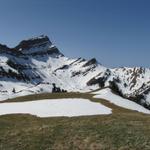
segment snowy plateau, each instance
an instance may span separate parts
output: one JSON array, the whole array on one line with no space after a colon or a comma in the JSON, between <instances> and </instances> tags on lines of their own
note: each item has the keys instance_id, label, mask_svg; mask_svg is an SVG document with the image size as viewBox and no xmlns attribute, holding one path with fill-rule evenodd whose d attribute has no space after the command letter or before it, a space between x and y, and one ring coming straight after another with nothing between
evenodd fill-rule
<instances>
[{"instance_id":1,"label":"snowy plateau","mask_svg":"<svg viewBox=\"0 0 150 150\"><path fill-rule=\"evenodd\" d=\"M112 90L115 94L122 98L121 101L126 101L127 99L136 103L140 104L143 109L145 108L150 109L150 69L146 68L139 67L127 68L129 67L113 68L107 68L103 66L94 58L90 60L86 60L82 58L69 58L63 55L57 47L51 42L47 36L42 35L42 36L37 37L21 41L16 47L10 48L5 45L0 44L0 100L4 100L25 95L27 95L51 92L53 91L54 85L62 91L73 92L91 92L94 90L102 90L106 88L109 89L107 96L102 97L112 102L112 98L114 103L114 97L110 94L109 90Z\"/></svg>"}]
</instances>

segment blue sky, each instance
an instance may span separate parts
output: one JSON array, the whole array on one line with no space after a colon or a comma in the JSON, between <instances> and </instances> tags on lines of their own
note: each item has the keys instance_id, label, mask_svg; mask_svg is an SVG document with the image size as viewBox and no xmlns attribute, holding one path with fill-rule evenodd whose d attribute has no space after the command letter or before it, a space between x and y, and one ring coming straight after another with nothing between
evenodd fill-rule
<instances>
[{"instance_id":1,"label":"blue sky","mask_svg":"<svg viewBox=\"0 0 150 150\"><path fill-rule=\"evenodd\" d=\"M88 59L94 57L102 64L109 67L128 66L137 66L150 67L149 61L150 53L150 0L0 0L0 43L5 44L11 47L15 46L23 39L25 39L43 34L48 35L51 41L55 43L61 51L61 52L70 57L83 57Z\"/></svg>"}]
</instances>

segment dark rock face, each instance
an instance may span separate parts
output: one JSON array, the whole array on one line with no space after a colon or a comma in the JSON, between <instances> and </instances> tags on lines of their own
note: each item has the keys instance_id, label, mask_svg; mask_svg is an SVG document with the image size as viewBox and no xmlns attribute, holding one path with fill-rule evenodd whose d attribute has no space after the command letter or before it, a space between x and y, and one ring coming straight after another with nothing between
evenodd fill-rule
<instances>
[{"instance_id":1,"label":"dark rock face","mask_svg":"<svg viewBox=\"0 0 150 150\"><path fill-rule=\"evenodd\" d=\"M97 84L99 84L100 87L103 88L105 84L106 78L102 77L101 77L97 79L96 78L92 78L91 80L87 82L88 87L89 86Z\"/></svg>"},{"instance_id":2,"label":"dark rock face","mask_svg":"<svg viewBox=\"0 0 150 150\"><path fill-rule=\"evenodd\" d=\"M11 49L9 48L5 45L0 44L0 51L3 50L7 51Z\"/></svg>"},{"instance_id":3,"label":"dark rock face","mask_svg":"<svg viewBox=\"0 0 150 150\"><path fill-rule=\"evenodd\" d=\"M89 86L93 85L98 84L100 88L103 88L104 87L107 80L110 76L111 75L111 71L108 69L106 69L105 73L102 75L104 76L98 77L101 73L99 74L95 77L88 81L87 84Z\"/></svg>"},{"instance_id":4,"label":"dark rock face","mask_svg":"<svg viewBox=\"0 0 150 150\"><path fill-rule=\"evenodd\" d=\"M97 64L97 60L94 58L92 58L92 59L87 62L87 63L82 66L85 67L92 65L96 65Z\"/></svg>"},{"instance_id":5,"label":"dark rock face","mask_svg":"<svg viewBox=\"0 0 150 150\"><path fill-rule=\"evenodd\" d=\"M48 37L46 36L42 36L40 37L27 40L24 40L19 43L20 44L13 49L17 50L21 50L19 49L24 50L26 49L27 50L31 48L36 45L40 46L44 45L43 46L48 43L50 44L48 45L52 45L52 44Z\"/></svg>"},{"instance_id":6,"label":"dark rock face","mask_svg":"<svg viewBox=\"0 0 150 150\"><path fill-rule=\"evenodd\" d=\"M62 52L61 54L60 52L56 46L52 46L52 42L49 40L48 36L45 36L43 35L35 38L33 38L26 40L21 41L16 47L12 48L10 48L5 45L0 44L0 53L8 53L12 55L27 55L29 50L33 48L36 49L41 48L41 51L36 52L36 50L34 53L34 51L28 54L36 56L37 55L54 54L58 54L63 56Z\"/></svg>"}]
</instances>

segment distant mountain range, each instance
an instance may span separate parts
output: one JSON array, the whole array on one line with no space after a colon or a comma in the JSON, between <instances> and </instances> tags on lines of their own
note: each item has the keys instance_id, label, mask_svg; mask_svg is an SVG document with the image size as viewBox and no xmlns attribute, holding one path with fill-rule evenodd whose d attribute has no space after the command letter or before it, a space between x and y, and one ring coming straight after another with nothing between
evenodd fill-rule
<instances>
[{"instance_id":1,"label":"distant mountain range","mask_svg":"<svg viewBox=\"0 0 150 150\"><path fill-rule=\"evenodd\" d=\"M94 57L90 60L86 60L82 58L76 58L72 59L65 56L60 52L56 46L52 44L52 43L47 36L42 35L42 36L37 37L26 40L21 41L16 47L10 48L5 45L0 44L0 98L1 100L24 95L40 93L49 92L62 92L60 91L86 92L108 87L121 96L127 98L140 104L149 109L150 109L150 69L146 68L138 67L130 68L126 67L116 68L107 68L98 63L98 62ZM54 87L60 90L58 91L54 91L53 89Z\"/></svg>"}]
</instances>

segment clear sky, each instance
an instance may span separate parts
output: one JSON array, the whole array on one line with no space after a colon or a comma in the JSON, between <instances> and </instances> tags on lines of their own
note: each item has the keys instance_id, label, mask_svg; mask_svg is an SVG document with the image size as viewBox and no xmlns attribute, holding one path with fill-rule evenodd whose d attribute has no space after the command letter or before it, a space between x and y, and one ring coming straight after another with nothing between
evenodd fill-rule
<instances>
[{"instance_id":1,"label":"clear sky","mask_svg":"<svg viewBox=\"0 0 150 150\"><path fill-rule=\"evenodd\" d=\"M150 0L0 0L0 43L5 44L11 47L15 46L19 42L23 39L25 39L43 34L48 35L50 39L66 56L73 57L83 57L88 59L94 57L102 64L108 67L127 66L139 66L150 67L150 4Z\"/></svg>"}]
</instances>

